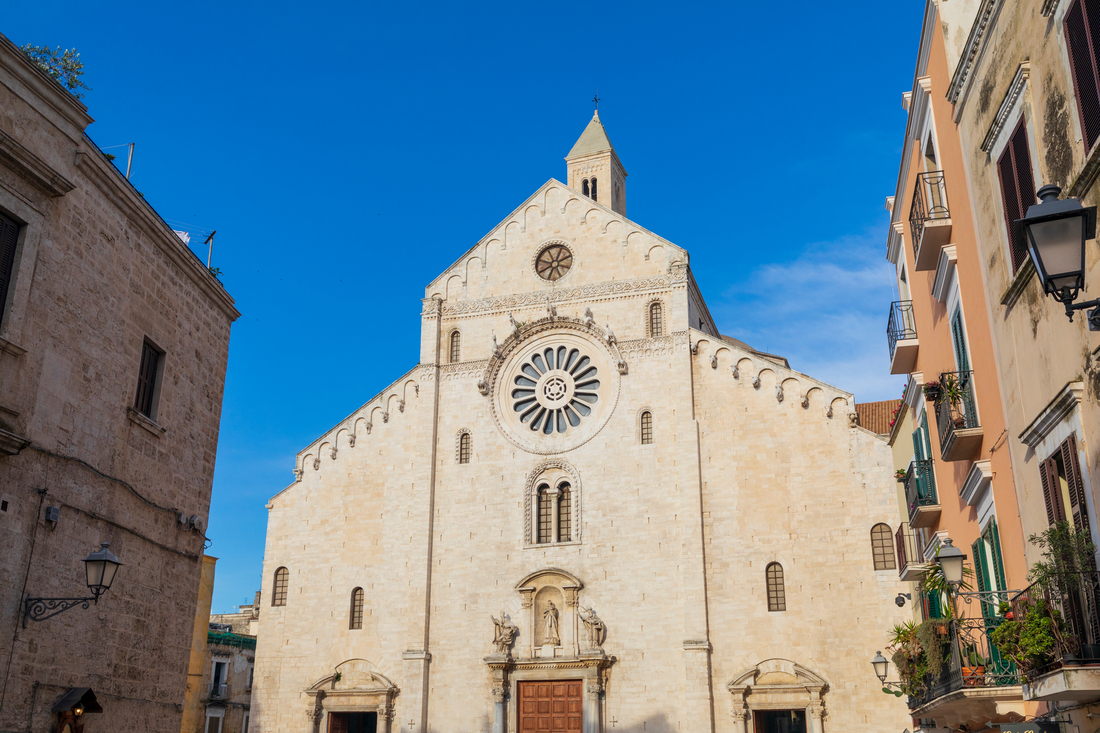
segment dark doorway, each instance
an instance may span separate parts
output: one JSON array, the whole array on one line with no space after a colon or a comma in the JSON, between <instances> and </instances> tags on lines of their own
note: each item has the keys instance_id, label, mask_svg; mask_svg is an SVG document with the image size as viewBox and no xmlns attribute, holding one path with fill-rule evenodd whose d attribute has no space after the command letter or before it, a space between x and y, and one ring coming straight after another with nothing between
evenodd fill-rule
<instances>
[{"instance_id":1,"label":"dark doorway","mask_svg":"<svg viewBox=\"0 0 1100 733\"><path fill-rule=\"evenodd\" d=\"M377 712L334 713L329 713L328 733L376 733L377 727Z\"/></svg>"},{"instance_id":2,"label":"dark doorway","mask_svg":"<svg viewBox=\"0 0 1100 733\"><path fill-rule=\"evenodd\" d=\"M805 710L785 710L783 711L753 711L755 722L755 733L806 733Z\"/></svg>"}]
</instances>

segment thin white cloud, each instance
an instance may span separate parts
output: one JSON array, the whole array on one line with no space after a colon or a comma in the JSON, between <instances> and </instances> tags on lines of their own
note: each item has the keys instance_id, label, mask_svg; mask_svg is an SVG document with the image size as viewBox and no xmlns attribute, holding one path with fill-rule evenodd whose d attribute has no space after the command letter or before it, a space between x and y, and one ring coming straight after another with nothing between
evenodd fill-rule
<instances>
[{"instance_id":1,"label":"thin white cloud","mask_svg":"<svg viewBox=\"0 0 1100 733\"><path fill-rule=\"evenodd\" d=\"M793 368L853 393L860 402L898 398L905 378L890 374L886 330L889 303L895 299L892 269L884 257L881 233L870 231L863 234L810 245L793 261L765 264L748 273L741 281L731 284L711 309L721 332L749 343L755 349L785 356Z\"/></svg>"}]
</instances>

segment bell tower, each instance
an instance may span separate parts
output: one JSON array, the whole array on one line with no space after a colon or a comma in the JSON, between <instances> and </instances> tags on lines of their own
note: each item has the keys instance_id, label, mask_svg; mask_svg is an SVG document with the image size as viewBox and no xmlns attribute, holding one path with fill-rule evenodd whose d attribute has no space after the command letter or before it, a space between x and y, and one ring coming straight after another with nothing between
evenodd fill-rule
<instances>
[{"instance_id":1,"label":"bell tower","mask_svg":"<svg viewBox=\"0 0 1100 733\"><path fill-rule=\"evenodd\" d=\"M626 216L625 193L625 179L627 175L614 149L600 120L597 110L577 141L566 157L567 167L567 185L621 215Z\"/></svg>"}]
</instances>

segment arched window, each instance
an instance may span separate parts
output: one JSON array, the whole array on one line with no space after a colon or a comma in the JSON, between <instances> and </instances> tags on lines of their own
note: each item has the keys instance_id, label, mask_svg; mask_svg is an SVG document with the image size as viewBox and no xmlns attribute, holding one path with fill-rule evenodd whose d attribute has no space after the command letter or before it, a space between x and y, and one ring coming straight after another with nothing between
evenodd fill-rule
<instances>
[{"instance_id":1,"label":"arched window","mask_svg":"<svg viewBox=\"0 0 1100 733\"><path fill-rule=\"evenodd\" d=\"M286 606L289 578L289 573L288 569L284 567L280 567L275 572L272 597L272 606Z\"/></svg>"},{"instance_id":2,"label":"arched window","mask_svg":"<svg viewBox=\"0 0 1100 733\"><path fill-rule=\"evenodd\" d=\"M460 361L461 349L461 336L458 330L451 332L449 350L449 359L450 363L457 363Z\"/></svg>"},{"instance_id":3,"label":"arched window","mask_svg":"<svg viewBox=\"0 0 1100 733\"><path fill-rule=\"evenodd\" d=\"M649 328L651 337L659 337L663 335L663 311L661 303L655 302L650 305L649 312Z\"/></svg>"},{"instance_id":4,"label":"arched window","mask_svg":"<svg viewBox=\"0 0 1100 733\"><path fill-rule=\"evenodd\" d=\"M559 486L560 492L558 502L559 542L566 542L571 541L571 521L572 517L571 508L572 503L570 487L570 483L564 483Z\"/></svg>"},{"instance_id":5,"label":"arched window","mask_svg":"<svg viewBox=\"0 0 1100 733\"><path fill-rule=\"evenodd\" d=\"M872 546L875 570L892 570L896 568L891 528L886 524L881 523L874 525L871 531Z\"/></svg>"},{"instance_id":6,"label":"arched window","mask_svg":"<svg viewBox=\"0 0 1100 733\"><path fill-rule=\"evenodd\" d=\"M641 415L640 422L641 444L648 445L653 443L653 423L651 411L644 411Z\"/></svg>"},{"instance_id":7,"label":"arched window","mask_svg":"<svg viewBox=\"0 0 1100 733\"><path fill-rule=\"evenodd\" d=\"M766 572L768 599L768 608L769 612L785 611L785 599L784 578L782 566L778 562L774 562L767 565Z\"/></svg>"},{"instance_id":8,"label":"arched window","mask_svg":"<svg viewBox=\"0 0 1100 733\"><path fill-rule=\"evenodd\" d=\"M581 190L583 195L587 196L591 195L590 194L589 182L587 178L582 181L582 188Z\"/></svg>"},{"instance_id":9,"label":"arched window","mask_svg":"<svg viewBox=\"0 0 1100 733\"><path fill-rule=\"evenodd\" d=\"M469 433L464 433L460 436L459 443L459 464L467 464L470 462L471 450L471 437Z\"/></svg>"},{"instance_id":10,"label":"arched window","mask_svg":"<svg viewBox=\"0 0 1100 733\"><path fill-rule=\"evenodd\" d=\"M552 542L552 500L550 494L549 486L544 484L538 488L538 518L537 543L547 543Z\"/></svg>"},{"instance_id":11,"label":"arched window","mask_svg":"<svg viewBox=\"0 0 1100 733\"><path fill-rule=\"evenodd\" d=\"M593 201L598 201L597 194L597 179L592 177L591 182L591 194L590 196Z\"/></svg>"},{"instance_id":12,"label":"arched window","mask_svg":"<svg viewBox=\"0 0 1100 733\"><path fill-rule=\"evenodd\" d=\"M362 588L356 588L352 591L351 598L351 604L349 628L353 630L362 629L363 625L364 592Z\"/></svg>"}]
</instances>

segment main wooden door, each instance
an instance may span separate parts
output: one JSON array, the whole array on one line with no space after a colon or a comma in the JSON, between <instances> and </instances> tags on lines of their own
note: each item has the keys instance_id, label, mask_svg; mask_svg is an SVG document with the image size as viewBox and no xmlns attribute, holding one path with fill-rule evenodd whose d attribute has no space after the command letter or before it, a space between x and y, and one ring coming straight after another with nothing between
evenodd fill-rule
<instances>
[{"instance_id":1,"label":"main wooden door","mask_svg":"<svg viewBox=\"0 0 1100 733\"><path fill-rule=\"evenodd\" d=\"M582 730L582 683L579 679L566 681L542 681L518 683L519 700L519 733L566 733Z\"/></svg>"}]
</instances>

